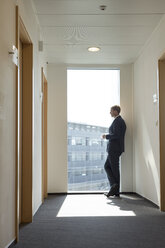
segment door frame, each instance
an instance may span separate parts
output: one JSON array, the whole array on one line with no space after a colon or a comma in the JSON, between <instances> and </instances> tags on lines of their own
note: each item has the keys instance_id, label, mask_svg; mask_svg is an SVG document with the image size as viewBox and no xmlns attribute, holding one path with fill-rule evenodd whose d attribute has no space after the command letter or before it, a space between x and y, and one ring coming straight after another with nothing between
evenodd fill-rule
<instances>
[{"instance_id":1,"label":"door frame","mask_svg":"<svg viewBox=\"0 0 165 248\"><path fill-rule=\"evenodd\" d=\"M159 77L159 135L160 153L160 209L161 211L165 211L165 179L164 181L165 175L165 134L165 119L164 108L165 90L165 55L164 55L159 59L158 63Z\"/></svg>"},{"instance_id":2,"label":"door frame","mask_svg":"<svg viewBox=\"0 0 165 248\"><path fill-rule=\"evenodd\" d=\"M32 144L33 132L33 74L33 45L29 35L25 26L19 14L19 9L16 5L16 47L19 53L19 41L20 39L23 45L22 50L23 54L23 58L22 87L22 138L21 136L19 128L20 119L19 118L20 114L19 113L20 109L18 105L20 97L21 92L19 75L19 64L16 68L16 169L15 180L16 184L15 207L15 225L16 241L19 242L19 188L20 184L19 179L20 157L22 157L22 183L21 212L21 223L27 223L32 222L33 215L32 210L32 162L33 148ZM19 146L19 140L22 139L22 150Z\"/></svg>"},{"instance_id":3,"label":"door frame","mask_svg":"<svg viewBox=\"0 0 165 248\"><path fill-rule=\"evenodd\" d=\"M41 74L42 88L43 99L42 100L42 202L44 202L44 198L47 198L47 91L47 80L44 73L43 68L42 66L41 70Z\"/></svg>"}]
</instances>

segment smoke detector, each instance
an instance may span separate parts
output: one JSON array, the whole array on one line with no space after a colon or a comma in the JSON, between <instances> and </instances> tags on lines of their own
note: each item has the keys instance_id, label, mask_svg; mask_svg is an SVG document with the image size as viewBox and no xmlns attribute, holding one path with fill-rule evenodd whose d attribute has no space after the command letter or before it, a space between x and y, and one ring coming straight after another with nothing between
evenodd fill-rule
<instances>
[{"instance_id":1,"label":"smoke detector","mask_svg":"<svg viewBox=\"0 0 165 248\"><path fill-rule=\"evenodd\" d=\"M101 5L99 6L100 10L104 11L105 10L107 6L105 5Z\"/></svg>"}]
</instances>

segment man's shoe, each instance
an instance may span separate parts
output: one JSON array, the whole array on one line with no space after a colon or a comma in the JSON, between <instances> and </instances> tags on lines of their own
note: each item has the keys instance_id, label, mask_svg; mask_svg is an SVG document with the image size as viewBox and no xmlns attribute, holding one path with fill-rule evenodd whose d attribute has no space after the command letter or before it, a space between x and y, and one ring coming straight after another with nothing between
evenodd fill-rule
<instances>
[{"instance_id":1,"label":"man's shoe","mask_svg":"<svg viewBox=\"0 0 165 248\"><path fill-rule=\"evenodd\" d=\"M109 196L113 196L117 194L118 194L119 190L118 184L113 184L111 187L111 188L108 194Z\"/></svg>"},{"instance_id":2,"label":"man's shoe","mask_svg":"<svg viewBox=\"0 0 165 248\"><path fill-rule=\"evenodd\" d=\"M107 192L103 194L107 197L114 196L118 198L120 197L120 194L119 193L115 194L111 194L110 192Z\"/></svg>"},{"instance_id":3,"label":"man's shoe","mask_svg":"<svg viewBox=\"0 0 165 248\"><path fill-rule=\"evenodd\" d=\"M104 193L104 194L106 197L115 196L115 194L109 191L108 193Z\"/></svg>"},{"instance_id":4,"label":"man's shoe","mask_svg":"<svg viewBox=\"0 0 165 248\"><path fill-rule=\"evenodd\" d=\"M108 193L110 192L107 192L103 193L106 197L108 197Z\"/></svg>"},{"instance_id":5,"label":"man's shoe","mask_svg":"<svg viewBox=\"0 0 165 248\"><path fill-rule=\"evenodd\" d=\"M120 194L118 193L114 195L116 196L115 197L119 198L120 196Z\"/></svg>"},{"instance_id":6,"label":"man's shoe","mask_svg":"<svg viewBox=\"0 0 165 248\"><path fill-rule=\"evenodd\" d=\"M104 195L108 197L112 196L116 196L114 195L119 196L118 189L119 191L118 186L118 184L114 184L114 186L113 184L109 192L108 193L104 193Z\"/></svg>"}]
</instances>

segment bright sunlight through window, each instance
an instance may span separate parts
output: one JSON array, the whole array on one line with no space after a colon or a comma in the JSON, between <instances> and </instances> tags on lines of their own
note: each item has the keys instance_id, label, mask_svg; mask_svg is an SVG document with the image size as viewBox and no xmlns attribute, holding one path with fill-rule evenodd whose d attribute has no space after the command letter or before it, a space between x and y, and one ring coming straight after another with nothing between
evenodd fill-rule
<instances>
[{"instance_id":1,"label":"bright sunlight through window","mask_svg":"<svg viewBox=\"0 0 165 248\"><path fill-rule=\"evenodd\" d=\"M104 216L136 216L136 214L132 211L121 207L121 199L119 200L110 199L106 199L104 195L94 195L68 195L58 213L57 217L83 217Z\"/></svg>"},{"instance_id":2,"label":"bright sunlight through window","mask_svg":"<svg viewBox=\"0 0 165 248\"><path fill-rule=\"evenodd\" d=\"M117 104L118 106L120 103L120 70L89 70L69 69L67 72L67 102L68 110L67 108L68 122L68 191L106 191L109 187L108 182L104 170L104 164L106 157L106 141L101 138L102 134L108 132L108 128L113 120L110 115L110 107Z\"/></svg>"}]
</instances>

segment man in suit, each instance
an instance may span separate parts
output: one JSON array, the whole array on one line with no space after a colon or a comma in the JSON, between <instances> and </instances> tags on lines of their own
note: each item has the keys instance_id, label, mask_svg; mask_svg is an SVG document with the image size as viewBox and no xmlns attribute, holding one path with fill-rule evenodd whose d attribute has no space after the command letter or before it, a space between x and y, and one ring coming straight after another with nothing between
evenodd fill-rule
<instances>
[{"instance_id":1,"label":"man in suit","mask_svg":"<svg viewBox=\"0 0 165 248\"><path fill-rule=\"evenodd\" d=\"M107 149L108 154L107 159L104 166L110 185L110 190L108 193L104 193L107 197L112 196L119 196L120 182L119 160L120 155L124 152L124 140L126 128L126 126L125 122L120 115L119 116L121 110L120 106L116 105L112 106L110 112L111 116L115 118L113 122L109 128L109 134L103 134L101 138L106 139L108 140Z\"/></svg>"}]
</instances>

